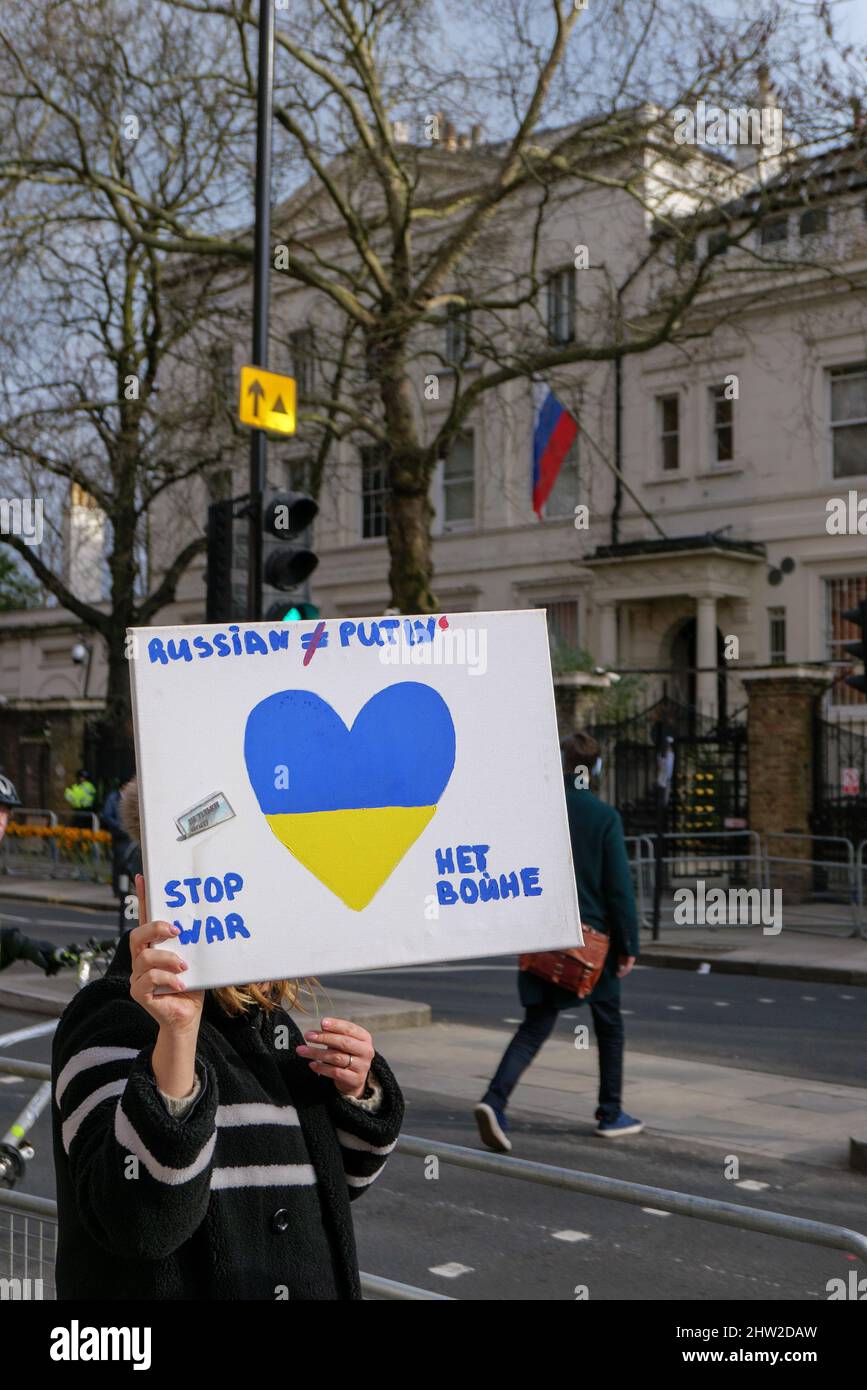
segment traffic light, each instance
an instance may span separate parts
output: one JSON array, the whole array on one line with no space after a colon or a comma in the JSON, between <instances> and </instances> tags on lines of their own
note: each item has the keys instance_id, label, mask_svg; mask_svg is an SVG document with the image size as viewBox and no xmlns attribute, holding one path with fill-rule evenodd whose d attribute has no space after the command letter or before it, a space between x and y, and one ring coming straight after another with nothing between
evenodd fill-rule
<instances>
[{"instance_id":1,"label":"traffic light","mask_svg":"<svg viewBox=\"0 0 867 1390\"><path fill-rule=\"evenodd\" d=\"M311 526L318 512L318 505L312 497L303 493L276 493L267 498L263 513L264 544L263 581L263 619L267 621L290 621L319 616L319 609L310 601L309 578L318 565L318 557L311 548ZM288 596L281 598L267 593L268 588ZM280 543L276 545L269 537L275 537Z\"/></svg>"},{"instance_id":2,"label":"traffic light","mask_svg":"<svg viewBox=\"0 0 867 1390\"><path fill-rule=\"evenodd\" d=\"M319 617L319 609L311 601L309 578L318 565L318 557L311 548L311 526L318 512L318 504L307 493L272 493L266 497L262 515L262 603L259 620L271 622L301 620ZM213 502L208 509L207 544L207 597L206 616L208 622L244 621L247 617L247 575L249 556L248 531L250 514L249 495Z\"/></svg>"},{"instance_id":3,"label":"traffic light","mask_svg":"<svg viewBox=\"0 0 867 1390\"><path fill-rule=\"evenodd\" d=\"M207 582L206 621L213 623L226 621L243 620L245 616L245 591L246 537L244 533L246 522L240 512L246 499L226 499L209 504L207 532Z\"/></svg>"},{"instance_id":4,"label":"traffic light","mask_svg":"<svg viewBox=\"0 0 867 1390\"><path fill-rule=\"evenodd\" d=\"M841 617L861 629L861 639L854 642L848 642L844 644L844 650L860 661L864 669L861 673L850 675L845 678L845 683L863 694L867 694L867 598L861 600L856 608L844 612Z\"/></svg>"}]
</instances>

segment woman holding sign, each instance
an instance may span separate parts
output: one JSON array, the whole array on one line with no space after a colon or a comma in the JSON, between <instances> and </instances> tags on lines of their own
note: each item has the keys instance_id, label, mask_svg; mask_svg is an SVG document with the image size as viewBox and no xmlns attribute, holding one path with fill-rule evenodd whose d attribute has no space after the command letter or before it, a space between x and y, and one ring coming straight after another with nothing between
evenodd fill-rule
<instances>
[{"instance_id":1,"label":"woman holding sign","mask_svg":"<svg viewBox=\"0 0 867 1390\"><path fill-rule=\"evenodd\" d=\"M121 940L108 972L71 1000L55 1033L52 1062L54 1139L59 1223L55 1280L59 1299L255 1299L358 1300L361 1296L350 1205L377 1177L396 1142L403 1116L402 1092L366 1030L344 1019L328 1018L303 1036L281 1002L297 993L297 982L281 981L202 991L184 989L184 960L161 946L178 931L171 923L147 920L143 879L138 875L139 924Z\"/></svg>"}]
</instances>

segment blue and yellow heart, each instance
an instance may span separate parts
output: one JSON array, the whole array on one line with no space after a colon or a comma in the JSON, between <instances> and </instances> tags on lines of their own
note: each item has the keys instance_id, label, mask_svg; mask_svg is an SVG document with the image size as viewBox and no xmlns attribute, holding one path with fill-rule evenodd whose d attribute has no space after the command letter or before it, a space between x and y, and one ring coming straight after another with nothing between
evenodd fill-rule
<instances>
[{"instance_id":1,"label":"blue and yellow heart","mask_svg":"<svg viewBox=\"0 0 867 1390\"><path fill-rule=\"evenodd\" d=\"M455 729L447 704L432 687L416 682L399 682L377 693L362 707L350 729L327 701L307 690L286 690L269 696L254 707L247 720L244 744L246 768L260 807L275 837L312 873L351 909L363 910L431 820L454 767Z\"/></svg>"}]
</instances>

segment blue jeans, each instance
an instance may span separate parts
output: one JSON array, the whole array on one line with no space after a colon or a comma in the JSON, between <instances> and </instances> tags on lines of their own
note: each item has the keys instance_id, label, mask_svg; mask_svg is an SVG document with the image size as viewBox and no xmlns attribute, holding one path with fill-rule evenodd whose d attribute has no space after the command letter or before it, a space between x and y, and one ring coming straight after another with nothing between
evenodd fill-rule
<instances>
[{"instance_id":1,"label":"blue jeans","mask_svg":"<svg viewBox=\"0 0 867 1390\"><path fill-rule=\"evenodd\" d=\"M546 1003L526 1007L525 1018L507 1048L483 1100L496 1109L505 1110L512 1091L551 1033L559 1011ZM597 1118L609 1122L615 1121L622 1111L621 1100L623 1075L624 1025L618 1000L589 1001L598 1048L600 1079Z\"/></svg>"}]
</instances>

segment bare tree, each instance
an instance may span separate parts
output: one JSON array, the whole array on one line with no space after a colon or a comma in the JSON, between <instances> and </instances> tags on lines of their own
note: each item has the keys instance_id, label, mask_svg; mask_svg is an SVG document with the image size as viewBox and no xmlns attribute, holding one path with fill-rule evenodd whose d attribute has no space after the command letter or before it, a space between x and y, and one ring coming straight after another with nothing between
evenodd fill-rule
<instances>
[{"instance_id":1,"label":"bare tree","mask_svg":"<svg viewBox=\"0 0 867 1390\"><path fill-rule=\"evenodd\" d=\"M837 46L827 5L817 0L759 0L721 9L708 0L589 0L478 0L471 12L458 0L298 0L278 14L277 32L275 270L291 285L314 296L319 383L306 394L300 423L316 443L315 484L335 439L378 448L386 471L391 600L402 612L435 610L431 533L430 479L477 407L510 386L586 363L612 362L713 329L709 290L716 272L728 275L725 240L703 234L714 223L756 261L750 277L734 267L745 296L766 293L769 272L792 269L753 249L752 230L801 191L783 184L771 194L768 173L676 141L676 112L704 100L732 110L754 106L760 73L769 65L788 126L806 149L844 140L857 120L845 99L855 87L854 57ZM181 192L153 183L145 192L117 155L98 163L65 108L45 119L67 123L63 178L86 199L102 199L132 245L160 259L193 255L195 264L242 268L250 260L251 234L234 232L249 216L228 217L188 159ZM254 104L257 7L253 0L164 0L149 7L160 33L173 32L167 16L192 25L201 50L188 61L210 99L177 107L179 126L215 118L226 139L207 155L212 188L221 187L235 170L225 151L240 150ZM614 257L605 236L588 249L593 292L570 334L554 335L545 309L548 268L539 254L552 226L601 189L641 211L644 231ZM57 167L34 116L15 157L0 159L0 177L50 187ZM418 382L441 376L446 407L431 425ZM17 110L43 111L45 99L32 66L24 77ZM458 320L474 361L442 347L444 327ZM117 0L90 0L75 9L112 18L131 8ZM488 138L461 139L443 111L459 112L462 127L487 125ZM175 77L154 86L154 96L184 89Z\"/></svg>"},{"instance_id":2,"label":"bare tree","mask_svg":"<svg viewBox=\"0 0 867 1390\"><path fill-rule=\"evenodd\" d=\"M759 0L721 18L718 5L674 0L546 0L479 0L468 19L466 6L430 0L300 0L278 25L275 111L279 176L295 190L274 216L275 269L297 287L314 292L319 388L307 394L301 421L323 452L334 438L375 446L385 464L392 603L404 612L436 609L433 587L430 485L434 469L488 393L580 363L610 362L711 330L706 291L729 246L752 247L754 228L802 193L798 187L766 194L768 174L676 142L675 115L702 99L736 110L779 99L790 129L806 147L844 139L855 123L845 96L855 86L853 58L836 44L827 6L790 0ZM546 315L546 267L539 256L550 226L571 209L574 226L585 196L602 188L632 201L654 226L613 270L605 243L587 248L594 288L567 341L553 341ZM257 7L246 0L169 0L177 10L220 22L239 46L238 85L254 98L251 54ZM432 427L418 383L442 370L448 409ZM750 294L768 293L768 271L791 269L758 250ZM442 110L459 111L463 127L493 126L489 139L460 137ZM443 353L444 329L456 320L471 353ZM722 222L729 240L701 235L708 225ZM168 247L168 229L158 230L151 244ZM194 250L198 238L185 232L179 241ZM777 95L767 85L767 64L773 71Z\"/></svg>"},{"instance_id":3,"label":"bare tree","mask_svg":"<svg viewBox=\"0 0 867 1390\"><path fill-rule=\"evenodd\" d=\"M105 766L112 769L130 730L126 628L146 624L175 597L179 580L205 545L204 528L188 504L190 480L226 466L226 442L211 430L216 401L197 373L195 393L178 385L184 364L205 364L222 331L211 294L217 261L179 288L166 254L139 235L142 228L165 227L178 218L210 226L228 207L234 178L245 193L249 174L234 163L230 137L244 132L244 114L234 110L221 85L200 74L214 56L202 42L201 26L166 12L155 17L144 4L81 3L10 13L0 25L0 111L4 157L0 187L0 282L5 307L0 335L0 464L5 488L40 500L46 533L37 546L11 528L1 536L53 597L104 641L108 666Z\"/></svg>"}]
</instances>

